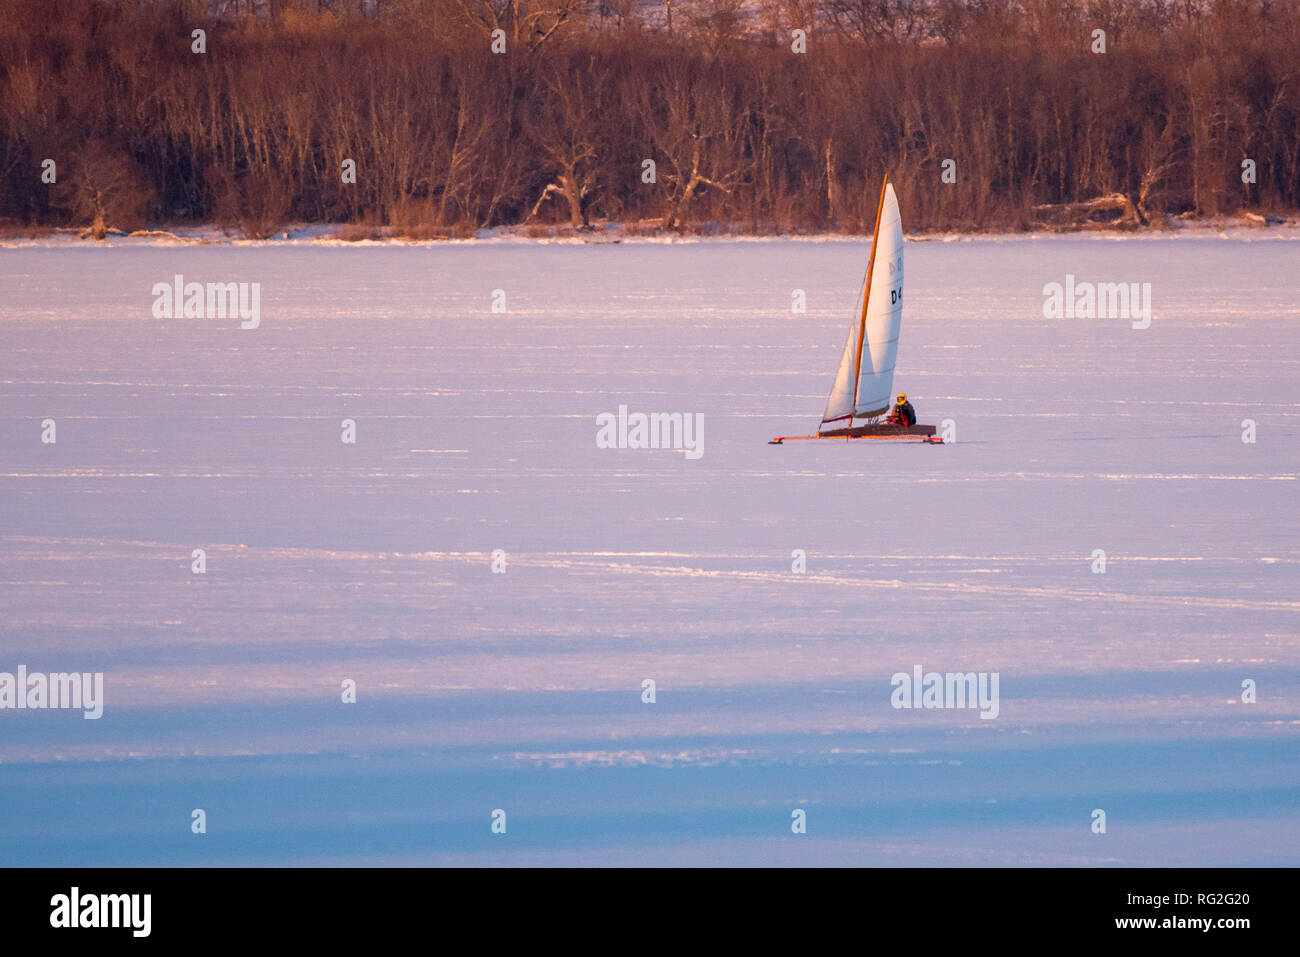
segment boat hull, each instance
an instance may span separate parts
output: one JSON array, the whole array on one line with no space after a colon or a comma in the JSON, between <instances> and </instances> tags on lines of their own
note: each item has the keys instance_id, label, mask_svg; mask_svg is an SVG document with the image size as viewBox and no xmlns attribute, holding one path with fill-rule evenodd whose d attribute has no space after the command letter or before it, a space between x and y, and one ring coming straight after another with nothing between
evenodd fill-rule
<instances>
[{"instance_id":1,"label":"boat hull","mask_svg":"<svg viewBox=\"0 0 1300 957\"><path fill-rule=\"evenodd\" d=\"M917 439L932 444L940 444L942 440L936 437L936 426L919 424L910 426L886 424L870 424L828 431L805 436L783 436L772 439L769 444L782 444L788 440L805 440L838 438L847 439L871 439L896 440Z\"/></svg>"},{"instance_id":2,"label":"boat hull","mask_svg":"<svg viewBox=\"0 0 1300 957\"><path fill-rule=\"evenodd\" d=\"M917 424L909 426L881 423L825 431L818 434L819 438L895 437L914 436L920 437L933 436L937 433L936 426L932 425Z\"/></svg>"}]
</instances>

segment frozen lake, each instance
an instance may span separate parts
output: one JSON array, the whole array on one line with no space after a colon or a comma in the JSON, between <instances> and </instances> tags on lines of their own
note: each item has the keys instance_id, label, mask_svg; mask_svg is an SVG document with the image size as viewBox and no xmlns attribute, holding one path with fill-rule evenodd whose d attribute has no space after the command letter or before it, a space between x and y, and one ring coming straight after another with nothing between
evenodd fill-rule
<instances>
[{"instance_id":1,"label":"frozen lake","mask_svg":"<svg viewBox=\"0 0 1300 957\"><path fill-rule=\"evenodd\" d=\"M0 672L104 672L103 718L56 710L0 710L0 864L969 864L1300 865L1300 241L1180 236L1176 238L1029 238L907 243L907 295L896 381L928 423L952 420L957 442L942 446L766 441L816 426L840 355L867 253L867 242L731 241L674 244L60 245L0 249ZM242 330L238 319L154 318L152 287L179 274L191 282L259 282L261 326ZM596 415L628 410L703 414L705 453L596 447ZM1000 711L892 708L891 674L924 671L998 673ZM1152 320L1043 318L1044 284L1075 281L1151 283ZM207 834L191 834L191 810L206 811ZM791 833L792 810L806 810L807 834ZM493 810L507 811L506 834L491 833ZM191 573L192 550L206 550L206 573ZM341 702L343 680L356 681L356 703Z\"/></svg>"}]
</instances>

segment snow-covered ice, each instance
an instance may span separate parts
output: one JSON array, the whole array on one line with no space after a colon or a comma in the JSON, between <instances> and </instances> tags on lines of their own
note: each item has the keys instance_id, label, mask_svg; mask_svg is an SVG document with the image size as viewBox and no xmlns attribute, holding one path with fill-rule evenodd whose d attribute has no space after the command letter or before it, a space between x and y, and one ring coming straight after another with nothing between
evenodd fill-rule
<instances>
[{"instance_id":1,"label":"snow-covered ice","mask_svg":"<svg viewBox=\"0 0 1300 957\"><path fill-rule=\"evenodd\" d=\"M1300 864L1300 494L1300 245L1290 239L1183 237L1110 241L1078 237L910 243L898 379L925 423L953 419L958 442L942 446L831 442L766 445L772 435L809 432L825 403L861 278L867 243L781 240L598 244L35 244L0 250L0 671L104 671L106 707L97 722L70 711L0 711L0 862L8 864L532 863L759 864ZM180 273L193 282L260 282L262 325L249 331L231 319L154 319L152 286ZM890 675L924 669L1000 673L1001 712L892 709ZM1077 280L1152 283L1153 322L1139 331L1126 319L1043 319L1044 284ZM629 410L704 414L704 452L596 448L596 415ZM791 834L791 810L807 810L807 835ZM206 810L208 833L190 834L192 809ZM343 679L357 681L357 704L340 703ZM206 549L206 575L190 573L194 548ZM507 834L490 833L495 808L507 810ZM808 314L791 312L793 289L806 290ZM1106 810L1107 834L1091 833L1093 809ZM345 418L357 422L356 445L339 441ZM56 420L57 443L40 442L44 419ZM644 678L657 682L657 703L641 702ZM1242 443L1243 419L1256 421L1257 442ZM1256 681L1258 701L1242 703L1243 680ZM506 573L490 570L493 549L506 552ZM509 311L490 312L498 288Z\"/></svg>"}]
</instances>

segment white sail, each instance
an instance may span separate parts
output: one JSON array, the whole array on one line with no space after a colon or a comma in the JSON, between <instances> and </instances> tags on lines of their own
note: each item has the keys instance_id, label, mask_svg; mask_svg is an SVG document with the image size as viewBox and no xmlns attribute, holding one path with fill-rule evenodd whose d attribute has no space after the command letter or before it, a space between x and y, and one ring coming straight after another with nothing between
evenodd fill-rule
<instances>
[{"instance_id":1,"label":"white sail","mask_svg":"<svg viewBox=\"0 0 1300 957\"><path fill-rule=\"evenodd\" d=\"M849 331L841 361L822 420L823 424L850 425L853 418L874 416L889 409L892 401L892 384L902 310L903 241L900 215L894 189L887 179L883 188L864 292L867 301L859 300ZM865 348L859 348L859 335L865 332Z\"/></svg>"},{"instance_id":2,"label":"white sail","mask_svg":"<svg viewBox=\"0 0 1300 957\"><path fill-rule=\"evenodd\" d=\"M903 236L898 205L892 184L886 183L875 245L872 274L866 312L865 329L865 345L861 353L854 414L858 416L873 416L888 410L892 404L892 389L901 320L903 287Z\"/></svg>"},{"instance_id":3,"label":"white sail","mask_svg":"<svg viewBox=\"0 0 1300 957\"><path fill-rule=\"evenodd\" d=\"M858 350L857 346L859 321L856 315L849 330L838 371L823 416L823 423L840 422L845 425L849 424L853 416L855 375Z\"/></svg>"}]
</instances>

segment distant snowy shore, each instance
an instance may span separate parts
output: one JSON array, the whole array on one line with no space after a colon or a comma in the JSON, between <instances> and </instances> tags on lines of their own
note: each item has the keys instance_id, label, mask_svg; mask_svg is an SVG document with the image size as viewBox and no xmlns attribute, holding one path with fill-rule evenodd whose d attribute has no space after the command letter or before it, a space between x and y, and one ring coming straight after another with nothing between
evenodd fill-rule
<instances>
[{"instance_id":1,"label":"distant snowy shore","mask_svg":"<svg viewBox=\"0 0 1300 957\"><path fill-rule=\"evenodd\" d=\"M297 224L266 239L249 239L211 225L162 230L114 231L103 241L83 238L81 229L63 228L28 236L12 235L0 239L0 248L87 246L179 246L188 245L271 246L299 244L357 246L471 244L679 244L725 242L764 242L859 243L867 238L863 235L832 233L747 234L706 226L692 233L648 232L611 223L579 231L557 226L551 234L539 234L536 227L511 226L477 230L472 236L441 238L413 238L399 235L358 238L345 237L346 224ZM1231 217L1191 222L1171 221L1166 227L1135 230L1110 228L1008 232L937 232L905 234L908 242L1035 241L1088 238L1102 241L1186 238L1193 239L1215 238L1248 241L1275 240L1300 241L1300 218L1260 220Z\"/></svg>"}]
</instances>

